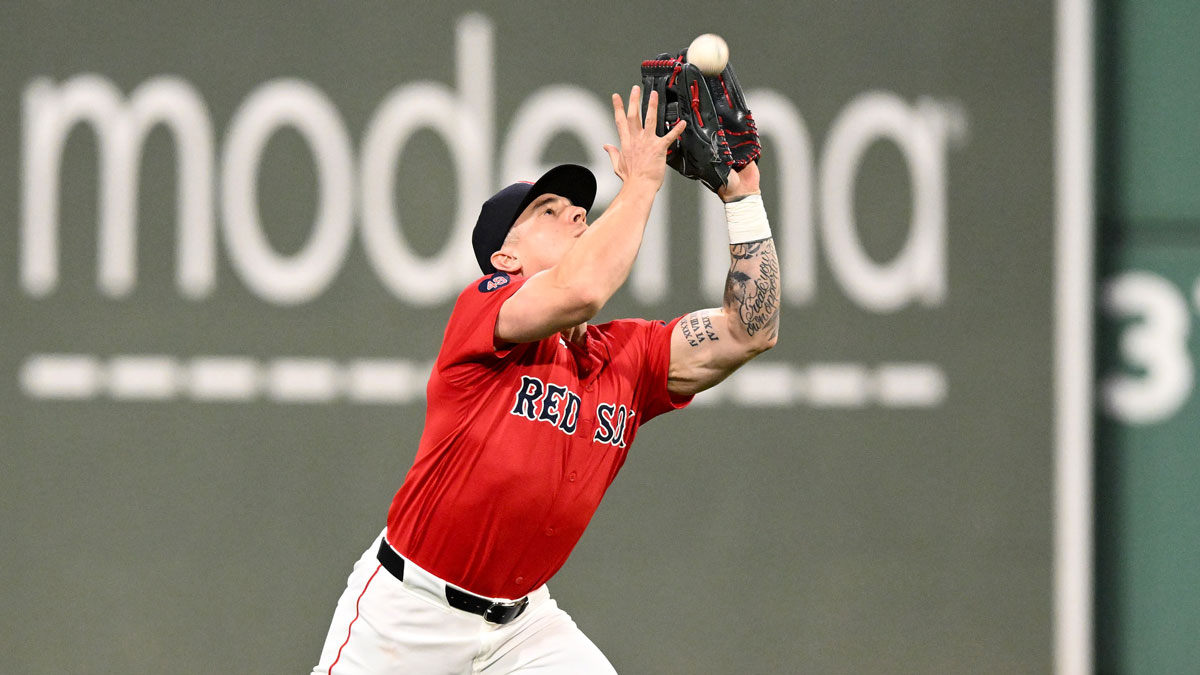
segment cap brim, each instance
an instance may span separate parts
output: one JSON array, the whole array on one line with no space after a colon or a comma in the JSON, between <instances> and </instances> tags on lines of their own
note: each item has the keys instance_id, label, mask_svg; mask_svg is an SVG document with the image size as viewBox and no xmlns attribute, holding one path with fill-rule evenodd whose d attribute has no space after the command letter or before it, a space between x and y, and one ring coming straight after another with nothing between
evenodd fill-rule
<instances>
[{"instance_id":1,"label":"cap brim","mask_svg":"<svg viewBox=\"0 0 1200 675\"><path fill-rule=\"evenodd\" d=\"M575 205L590 211L596 195L597 183L594 174L588 169L582 166L573 164L564 164L552 168L535 181L527 194L520 203L513 217L515 222L522 212L536 199L545 194L555 194L569 199Z\"/></svg>"}]
</instances>

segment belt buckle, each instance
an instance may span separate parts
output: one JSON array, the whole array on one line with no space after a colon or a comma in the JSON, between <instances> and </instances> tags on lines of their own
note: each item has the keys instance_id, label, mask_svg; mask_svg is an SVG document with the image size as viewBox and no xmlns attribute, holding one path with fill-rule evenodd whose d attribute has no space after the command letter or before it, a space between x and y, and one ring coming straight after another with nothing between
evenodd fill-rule
<instances>
[{"instance_id":1,"label":"belt buckle","mask_svg":"<svg viewBox=\"0 0 1200 675\"><path fill-rule=\"evenodd\" d=\"M485 611L483 615L485 620L490 623L501 625L506 624L516 619L524 610L529 602L527 597L512 603L492 603Z\"/></svg>"}]
</instances>

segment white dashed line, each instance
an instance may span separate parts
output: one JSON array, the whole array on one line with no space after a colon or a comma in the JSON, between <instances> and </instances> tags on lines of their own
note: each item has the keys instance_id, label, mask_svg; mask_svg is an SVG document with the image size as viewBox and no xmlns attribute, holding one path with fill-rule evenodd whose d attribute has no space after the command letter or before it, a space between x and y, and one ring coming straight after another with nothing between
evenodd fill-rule
<instances>
[{"instance_id":1,"label":"white dashed line","mask_svg":"<svg viewBox=\"0 0 1200 675\"><path fill-rule=\"evenodd\" d=\"M113 358L108 365L108 392L112 398L120 400L163 400L172 398L177 394L178 386L177 367L174 359L166 356L152 355L127 355Z\"/></svg>"},{"instance_id":2,"label":"white dashed line","mask_svg":"<svg viewBox=\"0 0 1200 675\"><path fill-rule=\"evenodd\" d=\"M347 396L353 401L369 404L405 404L421 398L426 377L419 379L415 369L408 362L399 360L360 360L349 363L347 375Z\"/></svg>"},{"instance_id":3,"label":"white dashed line","mask_svg":"<svg viewBox=\"0 0 1200 675\"><path fill-rule=\"evenodd\" d=\"M330 402L338 395L340 370L332 360L320 359L281 358L274 361L269 365L267 375L267 393L270 398L283 402Z\"/></svg>"},{"instance_id":4,"label":"white dashed line","mask_svg":"<svg viewBox=\"0 0 1200 675\"><path fill-rule=\"evenodd\" d=\"M867 405L873 389L867 368L864 364L854 363L818 363L809 365L807 370L808 400L815 407L840 407L859 408Z\"/></svg>"},{"instance_id":5,"label":"white dashed line","mask_svg":"<svg viewBox=\"0 0 1200 675\"><path fill-rule=\"evenodd\" d=\"M422 401L432 362L397 359L358 359L343 363L327 358L282 357L263 362L250 357L209 355L183 359L162 355L115 355L106 360L87 354L34 354L27 357L19 373L20 386L27 397L36 400L87 400L105 397L125 401L156 401L187 399L204 402L249 402L262 399L285 404L325 404L344 400L353 404L401 406ZM814 363L802 366L785 362L751 362L719 385L695 397L696 407L723 405L762 408L812 407L817 408L932 408L944 404L948 396L948 380L938 364L888 362L874 367L861 363Z\"/></svg>"},{"instance_id":6,"label":"white dashed line","mask_svg":"<svg viewBox=\"0 0 1200 675\"><path fill-rule=\"evenodd\" d=\"M932 407L940 405L945 401L947 393L947 385L944 373L935 364L921 363L890 363L881 365L877 371L878 396L881 403L890 407Z\"/></svg>"},{"instance_id":7,"label":"white dashed line","mask_svg":"<svg viewBox=\"0 0 1200 675\"><path fill-rule=\"evenodd\" d=\"M210 401L248 401L259 395L263 378L259 364L254 359L241 357L215 356L193 357L186 371L186 386L191 396L199 400Z\"/></svg>"},{"instance_id":8,"label":"white dashed line","mask_svg":"<svg viewBox=\"0 0 1200 675\"><path fill-rule=\"evenodd\" d=\"M61 354L36 354L28 357L22 367L20 375L21 386L29 397L39 399L87 399L95 397L100 390L102 375L99 359L89 355Z\"/></svg>"},{"instance_id":9,"label":"white dashed line","mask_svg":"<svg viewBox=\"0 0 1200 675\"><path fill-rule=\"evenodd\" d=\"M746 406L755 407L789 407L794 401L793 375L791 365L783 362L753 362L743 367L730 378L731 398Z\"/></svg>"}]
</instances>

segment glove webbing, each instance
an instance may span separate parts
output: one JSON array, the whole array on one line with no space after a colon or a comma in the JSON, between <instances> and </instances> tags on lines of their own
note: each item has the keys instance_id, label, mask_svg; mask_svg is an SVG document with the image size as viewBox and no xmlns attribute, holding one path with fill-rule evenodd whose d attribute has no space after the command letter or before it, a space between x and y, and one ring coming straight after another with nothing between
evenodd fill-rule
<instances>
[{"instance_id":1,"label":"glove webbing","mask_svg":"<svg viewBox=\"0 0 1200 675\"><path fill-rule=\"evenodd\" d=\"M761 145L758 139L757 127L752 113L746 112L743 119L747 130L743 131L736 131L723 127L722 131L727 141L731 141L728 146L732 158L732 150L745 146L750 146L756 148L761 152ZM710 90L710 95L715 98L723 97L730 108L736 108L728 89L723 74L705 78ZM750 161L742 159L731 159L730 164L734 169L743 169ZM725 119L718 114L718 119L725 125ZM737 137L750 136L745 140L741 140Z\"/></svg>"}]
</instances>

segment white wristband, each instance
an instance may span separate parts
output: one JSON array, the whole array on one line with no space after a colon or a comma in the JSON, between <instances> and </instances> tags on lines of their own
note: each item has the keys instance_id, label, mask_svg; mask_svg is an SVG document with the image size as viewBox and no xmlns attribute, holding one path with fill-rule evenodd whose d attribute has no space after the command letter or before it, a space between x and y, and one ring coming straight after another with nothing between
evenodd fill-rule
<instances>
[{"instance_id":1,"label":"white wristband","mask_svg":"<svg viewBox=\"0 0 1200 675\"><path fill-rule=\"evenodd\" d=\"M725 214L729 235L730 245L755 241L773 237L770 228L761 195L750 195L736 201L724 204Z\"/></svg>"}]
</instances>

